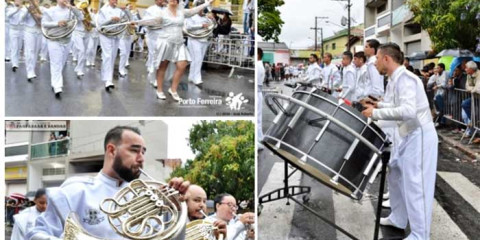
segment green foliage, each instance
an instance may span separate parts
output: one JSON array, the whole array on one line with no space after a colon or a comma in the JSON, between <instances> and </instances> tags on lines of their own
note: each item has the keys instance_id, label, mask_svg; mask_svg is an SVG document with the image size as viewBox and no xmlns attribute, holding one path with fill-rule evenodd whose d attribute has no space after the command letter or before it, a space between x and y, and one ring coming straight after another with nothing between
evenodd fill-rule
<instances>
[{"instance_id":1,"label":"green foliage","mask_svg":"<svg viewBox=\"0 0 480 240\"><path fill-rule=\"evenodd\" d=\"M477 13L480 13L480 5L478 0L454 0L450 1L436 0L408 0L407 2L411 11L414 13L414 21L420 24L422 28L428 32L432 41L432 49L436 52L446 49L459 48L473 50L475 49L476 37L480 35L480 27L479 20L475 20ZM461 19L462 13L466 19Z\"/></svg>"},{"instance_id":2,"label":"green foliage","mask_svg":"<svg viewBox=\"0 0 480 240\"><path fill-rule=\"evenodd\" d=\"M258 15L259 13L258 22L258 34L262 37L264 41L273 40L277 43L279 41L278 36L280 35L282 26L284 23L280 16L280 11L276 8L284 4L284 0L258 0Z\"/></svg>"},{"instance_id":3,"label":"green foliage","mask_svg":"<svg viewBox=\"0 0 480 240\"><path fill-rule=\"evenodd\" d=\"M190 131L189 140L191 149L196 155L195 160L190 160L182 167L175 169L171 176L179 177L180 176L192 183L202 186L210 199L221 193L231 193L238 201L247 200L253 200L254 196L255 167L254 150L254 135L255 129L254 124L250 121L202 121L198 124L194 125Z\"/></svg>"}]
</instances>

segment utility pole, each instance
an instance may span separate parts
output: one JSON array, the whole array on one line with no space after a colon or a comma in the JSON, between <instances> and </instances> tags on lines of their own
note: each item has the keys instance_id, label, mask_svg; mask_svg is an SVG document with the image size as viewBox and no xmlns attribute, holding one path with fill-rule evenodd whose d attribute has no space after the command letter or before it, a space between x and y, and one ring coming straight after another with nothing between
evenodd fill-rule
<instances>
[{"instance_id":1,"label":"utility pole","mask_svg":"<svg viewBox=\"0 0 480 240\"><path fill-rule=\"evenodd\" d=\"M331 0L334 1L347 1L348 15L348 28L347 45L347 50L350 51L350 43L351 27L351 15L350 17L351 12L351 8L352 4L351 5L351 0Z\"/></svg>"},{"instance_id":2,"label":"utility pole","mask_svg":"<svg viewBox=\"0 0 480 240\"><path fill-rule=\"evenodd\" d=\"M321 43L322 49L321 53L323 57L323 30L322 28L318 28L318 27L317 23L318 19L328 19L328 17L325 17L321 16L323 17L316 16L315 19L315 26L314 28L310 28L310 29L315 30L315 46L314 48L316 52L318 48L317 47L317 38L318 40L317 34L317 30L321 29Z\"/></svg>"}]
</instances>

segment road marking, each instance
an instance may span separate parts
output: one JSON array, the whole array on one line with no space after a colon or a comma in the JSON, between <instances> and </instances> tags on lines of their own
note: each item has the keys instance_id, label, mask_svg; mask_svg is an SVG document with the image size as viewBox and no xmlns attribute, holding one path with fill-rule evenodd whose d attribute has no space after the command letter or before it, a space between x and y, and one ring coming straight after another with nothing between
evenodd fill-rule
<instances>
[{"instance_id":1,"label":"road marking","mask_svg":"<svg viewBox=\"0 0 480 240\"><path fill-rule=\"evenodd\" d=\"M286 199L280 200L263 204L262 212L258 218L259 222L259 235L258 239L269 239L273 240L288 239L292 224L292 220L295 208L295 202L290 201L290 205L286 206ZM273 166L262 190L259 196L284 186L283 180L284 176L283 172L284 170L284 162L276 162ZM300 185L301 173L302 172L298 171L289 178L289 185Z\"/></svg>"},{"instance_id":2,"label":"road marking","mask_svg":"<svg viewBox=\"0 0 480 240\"><path fill-rule=\"evenodd\" d=\"M464 240L468 240L468 238L446 212L439 204L436 200L434 200L433 207L433 212L431 228L431 239L447 239Z\"/></svg>"},{"instance_id":3,"label":"road marking","mask_svg":"<svg viewBox=\"0 0 480 240\"><path fill-rule=\"evenodd\" d=\"M456 192L460 194L463 199L464 199L480 213L480 189L476 186L464 176L460 173L452 172L437 172Z\"/></svg>"}]
</instances>

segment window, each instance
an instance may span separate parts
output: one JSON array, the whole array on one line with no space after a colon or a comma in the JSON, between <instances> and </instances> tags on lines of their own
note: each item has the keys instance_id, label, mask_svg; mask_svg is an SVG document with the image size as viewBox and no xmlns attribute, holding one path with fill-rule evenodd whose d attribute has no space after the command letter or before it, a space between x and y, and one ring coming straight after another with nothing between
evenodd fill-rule
<instances>
[{"instance_id":1,"label":"window","mask_svg":"<svg viewBox=\"0 0 480 240\"><path fill-rule=\"evenodd\" d=\"M377 14L381 13L386 10L386 8L387 4L384 4L380 6L377 8Z\"/></svg>"},{"instance_id":2,"label":"window","mask_svg":"<svg viewBox=\"0 0 480 240\"><path fill-rule=\"evenodd\" d=\"M332 43L332 50L335 50L336 48L336 43Z\"/></svg>"},{"instance_id":3,"label":"window","mask_svg":"<svg viewBox=\"0 0 480 240\"><path fill-rule=\"evenodd\" d=\"M329 47L329 45L327 43L325 46L326 51L328 51Z\"/></svg>"}]
</instances>

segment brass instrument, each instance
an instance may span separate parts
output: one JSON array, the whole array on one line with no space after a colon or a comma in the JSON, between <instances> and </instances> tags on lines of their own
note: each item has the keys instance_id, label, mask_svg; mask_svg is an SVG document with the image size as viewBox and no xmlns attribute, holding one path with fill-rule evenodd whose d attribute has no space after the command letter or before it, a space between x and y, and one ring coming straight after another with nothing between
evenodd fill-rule
<instances>
[{"instance_id":1,"label":"brass instrument","mask_svg":"<svg viewBox=\"0 0 480 240\"><path fill-rule=\"evenodd\" d=\"M65 38L71 35L72 32L74 31L78 21L76 17L72 12L72 10L70 10L70 16L74 17L67 20L67 24L65 26L61 26L50 28L46 28L42 25L41 27L42 33L47 39L55 41Z\"/></svg>"},{"instance_id":2,"label":"brass instrument","mask_svg":"<svg viewBox=\"0 0 480 240\"><path fill-rule=\"evenodd\" d=\"M218 229L217 228L213 226L213 222L203 219L198 219L200 220L195 220L188 223L187 222L185 240L217 240L217 239L214 234L214 230ZM223 240L223 234L221 234L218 240ZM206 214L201 210L200 211L205 217L206 219Z\"/></svg>"},{"instance_id":3,"label":"brass instrument","mask_svg":"<svg viewBox=\"0 0 480 240\"><path fill-rule=\"evenodd\" d=\"M124 238L139 240L163 240L175 238L182 232L187 220L187 207L185 202L180 201L180 193L166 184L152 180L144 180L136 179L129 183L129 185L117 192L113 198L104 199L100 205L100 210L105 213L110 224L115 231ZM91 235L80 226L79 222L69 216L66 221L64 232L65 239L74 240L98 240L102 239ZM148 176L143 170L139 170L144 174Z\"/></svg>"},{"instance_id":4,"label":"brass instrument","mask_svg":"<svg viewBox=\"0 0 480 240\"><path fill-rule=\"evenodd\" d=\"M188 30L186 26L186 24L184 24L183 31L184 34L192 38L205 38L211 35L214 29L217 28L217 24L218 25L215 19L209 18L208 19L208 27L206 28L197 29L193 30ZM197 5L201 4L203 2L199 1L201 2L197 2ZM211 12L211 11L208 7L209 12Z\"/></svg>"},{"instance_id":5,"label":"brass instrument","mask_svg":"<svg viewBox=\"0 0 480 240\"><path fill-rule=\"evenodd\" d=\"M42 15L42 13L38 4L36 1L37 0L28 0L28 6L26 3L25 6L26 6L28 11L31 15L35 21L37 25L37 26L41 26L41 17L39 18L36 16L41 15Z\"/></svg>"},{"instance_id":6,"label":"brass instrument","mask_svg":"<svg viewBox=\"0 0 480 240\"><path fill-rule=\"evenodd\" d=\"M98 32L106 36L116 36L120 34L127 29L127 25L129 24L131 20L129 15L125 13L125 14L122 15L119 23L110 24L102 26L99 25L98 20L100 14L97 15L97 23L96 23L98 30Z\"/></svg>"},{"instance_id":7,"label":"brass instrument","mask_svg":"<svg viewBox=\"0 0 480 240\"><path fill-rule=\"evenodd\" d=\"M82 1L78 1L75 5L79 10L81 10L84 16L84 18L82 21L83 24L86 31L89 32L93 29L92 22L91 24L92 20L90 13L88 9L89 5L90 5L88 0L80 0Z\"/></svg>"}]
</instances>

